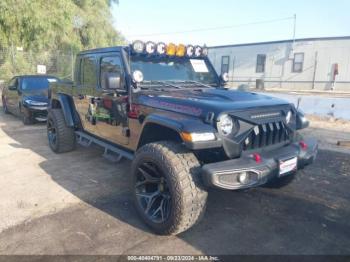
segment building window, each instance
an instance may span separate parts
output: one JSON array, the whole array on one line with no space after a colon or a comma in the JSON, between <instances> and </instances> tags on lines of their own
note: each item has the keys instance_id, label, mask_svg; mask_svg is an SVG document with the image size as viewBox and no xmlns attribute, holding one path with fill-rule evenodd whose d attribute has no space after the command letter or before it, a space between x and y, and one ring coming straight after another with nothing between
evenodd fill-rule
<instances>
[{"instance_id":1,"label":"building window","mask_svg":"<svg viewBox=\"0 0 350 262\"><path fill-rule=\"evenodd\" d=\"M293 68L293 72L298 73L302 72L303 71L304 57L304 53L295 53L294 55Z\"/></svg>"},{"instance_id":2,"label":"building window","mask_svg":"<svg viewBox=\"0 0 350 262\"><path fill-rule=\"evenodd\" d=\"M229 65L230 57L228 56L222 56L221 67L221 74L228 73L229 71Z\"/></svg>"},{"instance_id":3,"label":"building window","mask_svg":"<svg viewBox=\"0 0 350 262\"><path fill-rule=\"evenodd\" d=\"M267 55L262 54L258 54L257 56L256 69L256 73L265 73L266 56Z\"/></svg>"}]
</instances>

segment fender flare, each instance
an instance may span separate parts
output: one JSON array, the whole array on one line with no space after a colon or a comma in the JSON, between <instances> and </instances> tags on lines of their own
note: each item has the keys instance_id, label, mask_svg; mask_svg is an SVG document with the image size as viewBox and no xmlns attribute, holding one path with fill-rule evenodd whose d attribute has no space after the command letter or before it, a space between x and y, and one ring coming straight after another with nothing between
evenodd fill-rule
<instances>
[{"instance_id":1,"label":"fender flare","mask_svg":"<svg viewBox=\"0 0 350 262\"><path fill-rule=\"evenodd\" d=\"M49 109L52 109L52 99L55 99L59 101L61 107L65 120L67 126L70 127L74 127L75 125L74 119L73 116L73 112L72 108L71 103L68 96L64 94L57 94L55 97L50 100Z\"/></svg>"},{"instance_id":2,"label":"fender flare","mask_svg":"<svg viewBox=\"0 0 350 262\"><path fill-rule=\"evenodd\" d=\"M216 132L215 128L210 125L205 123L197 118L189 117L185 117L182 115L179 119L179 116L171 113L168 114L166 113L164 114L152 114L147 117L144 122L142 128L141 134L143 133L144 129L147 124L156 124L171 129L179 134L180 138L182 139L181 133L184 132L190 133L203 132L211 132L215 134ZM213 148L220 147L222 144L221 138L217 137L217 140L213 141L195 142L191 142L183 141L188 149L198 149Z\"/></svg>"}]
</instances>

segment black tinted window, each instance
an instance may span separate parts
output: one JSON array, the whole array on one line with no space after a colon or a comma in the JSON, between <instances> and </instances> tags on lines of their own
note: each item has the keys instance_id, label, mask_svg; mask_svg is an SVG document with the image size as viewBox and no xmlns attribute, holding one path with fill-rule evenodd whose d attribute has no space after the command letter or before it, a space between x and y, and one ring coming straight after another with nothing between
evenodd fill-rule
<instances>
[{"instance_id":1,"label":"black tinted window","mask_svg":"<svg viewBox=\"0 0 350 262\"><path fill-rule=\"evenodd\" d=\"M121 76L123 80L123 73L121 60L119 56L112 56L110 57L103 57L101 60L100 80L100 82L101 88L106 89L108 88L106 80L109 75L113 75L117 74ZM123 83L121 86L123 87Z\"/></svg>"},{"instance_id":2,"label":"black tinted window","mask_svg":"<svg viewBox=\"0 0 350 262\"><path fill-rule=\"evenodd\" d=\"M85 57L82 59L81 68L82 66L81 74L82 74L80 79L82 84L89 87L95 87L97 82L96 71L96 67L95 58L93 57Z\"/></svg>"}]
</instances>

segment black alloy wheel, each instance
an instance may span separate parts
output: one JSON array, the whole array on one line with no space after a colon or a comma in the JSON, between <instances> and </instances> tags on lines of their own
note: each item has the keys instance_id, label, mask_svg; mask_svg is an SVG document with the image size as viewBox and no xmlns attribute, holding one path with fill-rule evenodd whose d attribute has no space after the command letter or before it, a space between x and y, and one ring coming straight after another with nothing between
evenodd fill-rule
<instances>
[{"instance_id":1,"label":"black alloy wheel","mask_svg":"<svg viewBox=\"0 0 350 262\"><path fill-rule=\"evenodd\" d=\"M154 163L150 162L144 162L138 167L135 188L136 199L137 199L139 205L143 210L145 215L150 220L155 223L163 223L169 218L171 209L171 196L169 188L167 182L166 177L162 173L159 167Z\"/></svg>"},{"instance_id":2,"label":"black alloy wheel","mask_svg":"<svg viewBox=\"0 0 350 262\"><path fill-rule=\"evenodd\" d=\"M47 122L47 132L49 143L51 148L56 148L57 146L57 133L56 128L54 122L52 118L49 118Z\"/></svg>"}]
</instances>

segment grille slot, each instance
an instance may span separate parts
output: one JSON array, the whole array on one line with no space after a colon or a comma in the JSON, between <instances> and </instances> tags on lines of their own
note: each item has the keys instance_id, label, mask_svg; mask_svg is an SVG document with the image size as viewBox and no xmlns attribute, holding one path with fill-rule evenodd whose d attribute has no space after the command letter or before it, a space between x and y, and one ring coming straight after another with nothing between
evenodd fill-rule
<instances>
[{"instance_id":1,"label":"grille slot","mask_svg":"<svg viewBox=\"0 0 350 262\"><path fill-rule=\"evenodd\" d=\"M260 148L268 146L287 141L289 140L289 135L290 135L288 130L283 122L275 122L273 123L269 123L256 126L250 133L243 142L243 150L248 150Z\"/></svg>"}]
</instances>

